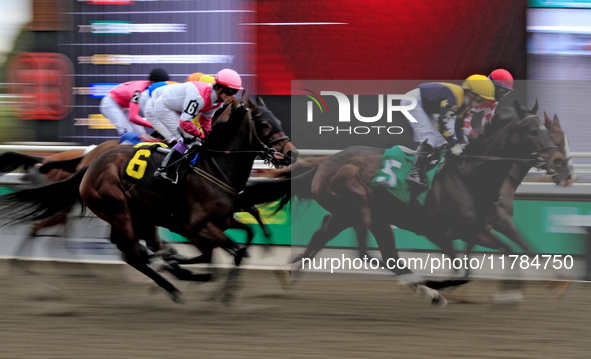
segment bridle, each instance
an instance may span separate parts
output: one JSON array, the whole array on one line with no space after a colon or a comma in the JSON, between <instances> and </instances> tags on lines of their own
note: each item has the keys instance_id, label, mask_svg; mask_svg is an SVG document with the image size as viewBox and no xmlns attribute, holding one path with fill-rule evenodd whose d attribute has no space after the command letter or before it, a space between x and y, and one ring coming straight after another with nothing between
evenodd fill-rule
<instances>
[{"instance_id":1,"label":"bridle","mask_svg":"<svg viewBox=\"0 0 591 359\"><path fill-rule=\"evenodd\" d=\"M225 155L257 155L263 157L266 164L271 163L277 150L273 148L271 148L260 139L256 130L256 125L254 125L254 120L250 119L248 120L253 122L252 129L253 138L264 149L260 150L214 150L204 146L204 147L207 152ZM230 185L230 180L217 163L214 157L210 157L211 162L216 170L222 177L222 181L215 176L207 172L196 167L193 168L193 171L207 180L234 196L238 196L243 192L237 190ZM240 104L235 106L233 110L244 108L245 114L245 118L250 110L242 100ZM276 144L277 139L272 141ZM269 142L269 146L273 143Z\"/></svg>"},{"instance_id":2,"label":"bridle","mask_svg":"<svg viewBox=\"0 0 591 359\"><path fill-rule=\"evenodd\" d=\"M540 152L547 151L553 149L558 149L558 146L554 145L535 149L531 154L532 158L525 159L519 158L508 158L492 156L474 156L468 155L464 156L460 156L461 159L471 159L485 161L503 161L523 163L537 168L541 170L546 169L546 171L549 171L549 163L540 156ZM523 127L523 123L533 118L539 118L535 115L531 114L518 121L518 127L521 128Z\"/></svg>"}]
</instances>

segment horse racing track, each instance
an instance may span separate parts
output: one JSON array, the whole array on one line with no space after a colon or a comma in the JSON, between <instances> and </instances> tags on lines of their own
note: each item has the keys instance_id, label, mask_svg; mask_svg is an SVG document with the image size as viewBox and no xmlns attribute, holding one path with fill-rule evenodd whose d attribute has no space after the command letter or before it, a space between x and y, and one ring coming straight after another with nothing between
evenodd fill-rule
<instances>
[{"instance_id":1,"label":"horse racing track","mask_svg":"<svg viewBox=\"0 0 591 359\"><path fill-rule=\"evenodd\" d=\"M270 271L244 271L238 297L228 306L210 300L220 286L220 282L197 285L175 282L184 291L188 304L175 305L162 290L148 284L130 281L130 274L123 265L76 264L45 262L28 262L12 267L8 261L0 261L0 358L296 358L301 357L378 358L590 358L591 351L591 284L579 284L560 299L556 299L544 282L526 282L524 302L511 305L494 305L489 299L499 286L499 282L489 281L472 282L447 295L451 302L444 308L430 306L425 298L418 297L391 281L304 280L285 292Z\"/></svg>"}]
</instances>

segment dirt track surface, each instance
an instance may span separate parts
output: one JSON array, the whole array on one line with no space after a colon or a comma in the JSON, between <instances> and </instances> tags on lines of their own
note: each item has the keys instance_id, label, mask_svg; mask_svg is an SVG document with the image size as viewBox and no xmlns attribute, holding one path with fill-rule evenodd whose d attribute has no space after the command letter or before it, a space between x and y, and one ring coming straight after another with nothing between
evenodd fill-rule
<instances>
[{"instance_id":1,"label":"dirt track surface","mask_svg":"<svg viewBox=\"0 0 591 359\"><path fill-rule=\"evenodd\" d=\"M188 304L176 305L163 292L151 290L152 285L130 282L122 266L43 263L27 263L26 267L40 273L32 275L9 267L7 261L0 261L0 358L304 358L591 358L591 284L579 285L562 300L555 299L551 290L542 283L527 283L524 302L517 305L493 305L489 298L499 286L498 282L483 281L471 283L451 294L449 298L471 300L473 304L450 303L446 308L431 307L426 299L418 297L390 281L302 281L286 293L280 286L271 271L245 271L242 276L243 285L235 302L229 306L207 299L220 286L220 282L198 285L175 282L185 294Z\"/></svg>"}]
</instances>

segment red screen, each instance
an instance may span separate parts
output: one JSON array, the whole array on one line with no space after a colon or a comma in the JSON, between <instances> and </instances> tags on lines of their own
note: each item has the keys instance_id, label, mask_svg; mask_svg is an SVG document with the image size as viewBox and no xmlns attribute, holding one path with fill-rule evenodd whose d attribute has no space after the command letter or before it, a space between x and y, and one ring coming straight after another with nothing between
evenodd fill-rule
<instances>
[{"instance_id":1,"label":"red screen","mask_svg":"<svg viewBox=\"0 0 591 359\"><path fill-rule=\"evenodd\" d=\"M283 1L257 1L257 23L335 22L347 24L329 25L257 25L257 91L261 94L290 94L290 80L356 79L383 80L398 79L462 79L476 73L488 75L495 68L506 68L518 79L525 79L525 24L526 0L514 0L483 2L460 0L436 1L323 1L302 0L295 2Z\"/></svg>"}]
</instances>

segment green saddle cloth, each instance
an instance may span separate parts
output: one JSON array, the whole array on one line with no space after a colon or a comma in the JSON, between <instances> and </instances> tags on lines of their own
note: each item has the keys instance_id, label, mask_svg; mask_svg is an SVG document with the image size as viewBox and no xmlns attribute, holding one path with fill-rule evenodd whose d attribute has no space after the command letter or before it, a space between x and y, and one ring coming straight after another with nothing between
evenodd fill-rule
<instances>
[{"instance_id":1,"label":"green saddle cloth","mask_svg":"<svg viewBox=\"0 0 591 359\"><path fill-rule=\"evenodd\" d=\"M383 168L377 172L376 177L371 181L371 186L383 186L398 199L407 204L411 203L411 189L406 179L412 168L415 157L404 152L397 145L385 151L382 160ZM438 154L436 153L431 162L427 165L426 180L428 187L421 193L417 195L417 201L423 206L427 196L432 186L433 179L438 170L447 151L442 151Z\"/></svg>"}]
</instances>

